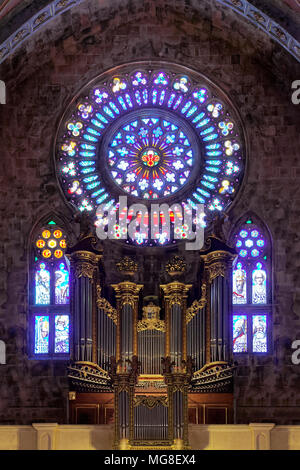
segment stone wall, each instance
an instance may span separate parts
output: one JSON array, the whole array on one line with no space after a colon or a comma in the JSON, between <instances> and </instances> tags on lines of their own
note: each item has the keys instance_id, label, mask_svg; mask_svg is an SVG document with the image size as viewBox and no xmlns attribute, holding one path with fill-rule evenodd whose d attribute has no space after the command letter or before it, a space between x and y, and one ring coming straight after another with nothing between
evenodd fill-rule
<instances>
[{"instance_id":1,"label":"stone wall","mask_svg":"<svg viewBox=\"0 0 300 470\"><path fill-rule=\"evenodd\" d=\"M60 194L54 173L53 148L57 126L67 105L80 88L103 71L119 64L136 60L157 59L173 61L196 69L220 86L238 108L246 130L248 145L248 165L244 185L237 202L229 213L228 231L245 212L254 211L267 225L273 238L274 258L274 308L272 337L273 351L269 357L246 357L239 368L235 388L238 423L269 421L279 424L296 424L300 422L299 367L291 363L291 343L298 335L300 308L299 240L300 165L297 153L299 148L298 109L291 102L291 82L297 79L298 64L286 51L260 31L230 10L211 0L159 0L155 1L125 0L87 0L81 5L63 14L22 45L15 54L0 66L0 76L7 84L7 104L0 107L1 162L0 277L0 339L6 343L6 365L0 365L1 382L0 393L0 424L30 424L34 422L67 423L67 386L64 362L30 361L27 357L28 303L28 250L31 231L41 218L48 214L59 214L70 233L77 229L72 222L72 214ZM148 282L146 264L152 262L159 274L161 260L169 257L166 251L162 257L154 252L153 259L145 257L145 274L139 273L139 283ZM119 253L106 246L104 256L107 272ZM193 253L188 281L198 269L198 256Z\"/></svg>"}]
</instances>

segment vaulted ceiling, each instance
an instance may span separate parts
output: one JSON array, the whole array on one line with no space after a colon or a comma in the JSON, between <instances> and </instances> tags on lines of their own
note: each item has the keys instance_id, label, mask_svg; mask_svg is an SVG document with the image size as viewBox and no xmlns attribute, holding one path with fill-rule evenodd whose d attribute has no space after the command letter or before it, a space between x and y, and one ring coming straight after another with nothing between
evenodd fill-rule
<instances>
[{"instance_id":1,"label":"vaulted ceiling","mask_svg":"<svg viewBox=\"0 0 300 470\"><path fill-rule=\"evenodd\" d=\"M295 56L295 49L297 58L299 57L300 21L300 0L215 0L215 4L220 3L240 13L239 18L241 22L245 22L242 16L253 23L260 27L264 25L266 33L279 42ZM33 18L37 20L41 10L50 5L53 10L61 9L69 9L88 0L59 0L55 1L51 0L0 0L0 45L5 46L0 53L0 58L4 56L5 49L7 46L6 42L12 41L12 50L20 42L13 37L21 30L27 21L28 25ZM258 9L258 19L254 19L256 13L250 15L252 6ZM100 7L105 0L98 0L99 6ZM29 28L38 29L29 25ZM115 0L111 0L113 6ZM202 0L198 0L200 4Z\"/></svg>"},{"instance_id":2,"label":"vaulted ceiling","mask_svg":"<svg viewBox=\"0 0 300 470\"><path fill-rule=\"evenodd\" d=\"M252 4L267 14L274 20L286 28L290 33L295 35L296 31L300 35L299 28L300 30L300 0L249 0ZM4 28L5 23L13 22L13 17L18 16L22 17L25 22L28 18L28 15L36 13L50 2L49 0L0 0L0 20L6 19L2 23ZM293 29L289 31L289 27Z\"/></svg>"}]
</instances>

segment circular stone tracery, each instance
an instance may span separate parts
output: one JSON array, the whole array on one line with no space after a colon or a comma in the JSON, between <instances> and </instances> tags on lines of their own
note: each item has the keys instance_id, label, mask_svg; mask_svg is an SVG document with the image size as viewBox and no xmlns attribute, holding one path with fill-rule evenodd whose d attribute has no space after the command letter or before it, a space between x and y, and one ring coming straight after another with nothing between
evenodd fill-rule
<instances>
[{"instance_id":1,"label":"circular stone tracery","mask_svg":"<svg viewBox=\"0 0 300 470\"><path fill-rule=\"evenodd\" d=\"M66 197L79 211L87 211L94 216L98 205L105 203L107 208L116 204L121 193L128 195L130 205L132 199L161 199L170 203L189 203L194 209L198 203L204 204L207 224L219 212L226 211L236 196L242 179L245 164L243 132L236 112L220 90L200 74L179 65L151 61L121 66L105 73L82 91L72 103L66 112L59 129L56 144L56 160L58 177ZM149 138L139 135L143 127L148 133ZM126 126L134 126L127 132ZM159 120L152 125L151 119ZM170 122L169 128L164 122Z\"/></svg>"}]
</instances>

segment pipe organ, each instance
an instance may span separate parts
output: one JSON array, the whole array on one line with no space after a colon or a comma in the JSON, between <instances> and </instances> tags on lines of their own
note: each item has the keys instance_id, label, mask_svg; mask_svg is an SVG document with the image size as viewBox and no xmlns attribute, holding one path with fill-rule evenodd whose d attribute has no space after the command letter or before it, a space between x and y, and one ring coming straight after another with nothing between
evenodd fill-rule
<instances>
[{"instance_id":1,"label":"pipe organ","mask_svg":"<svg viewBox=\"0 0 300 470\"><path fill-rule=\"evenodd\" d=\"M205 397L207 401L203 421L208 415L209 403L220 403L220 397L229 396L232 392L234 366L232 365L230 319L230 297L232 264L236 256L233 249L226 245L224 241L215 236L208 237L205 247L199 253L200 261L203 265L203 276L194 281L201 291L200 299L191 298L192 285L184 282L186 264L182 258L176 257L169 262L167 272L171 282L160 285L161 296L142 306L144 286L133 281L137 267L131 259L125 258L118 265L125 280L111 285L115 298L107 299L101 295L102 289L99 273L101 269L102 251L97 248L92 234L86 234L68 253L72 271L73 355L68 372L73 401L77 394L94 394L99 402L110 397L114 416L115 438L113 447L121 449L162 448L188 448L188 424L193 405L199 411Z\"/></svg>"}]
</instances>

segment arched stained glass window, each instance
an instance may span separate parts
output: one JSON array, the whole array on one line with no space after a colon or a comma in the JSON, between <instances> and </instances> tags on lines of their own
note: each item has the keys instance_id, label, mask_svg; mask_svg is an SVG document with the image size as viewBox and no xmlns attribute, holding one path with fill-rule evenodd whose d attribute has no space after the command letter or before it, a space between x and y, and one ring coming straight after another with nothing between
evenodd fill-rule
<instances>
[{"instance_id":1,"label":"arched stained glass window","mask_svg":"<svg viewBox=\"0 0 300 470\"><path fill-rule=\"evenodd\" d=\"M270 330L272 307L272 276L271 241L267 231L260 222L256 221L254 217L247 217L240 225L233 238L233 243L238 254L235 266L233 270L232 287L232 296L233 312L232 329L233 353L268 353L270 346Z\"/></svg>"},{"instance_id":2,"label":"arched stained glass window","mask_svg":"<svg viewBox=\"0 0 300 470\"><path fill-rule=\"evenodd\" d=\"M65 232L52 220L40 229L33 241L31 272L30 301L30 356L36 358L67 358L70 352L70 288L68 262L65 256L65 252L67 245Z\"/></svg>"}]
</instances>

